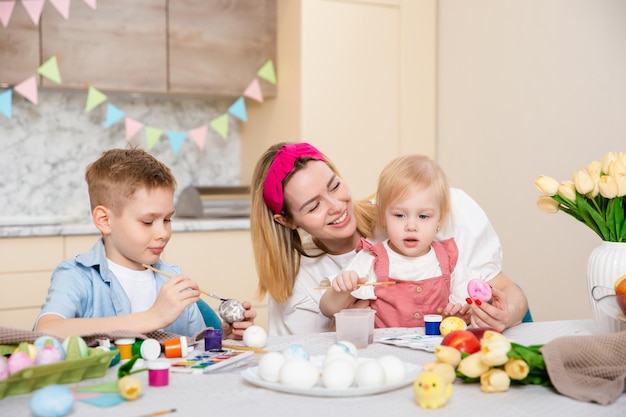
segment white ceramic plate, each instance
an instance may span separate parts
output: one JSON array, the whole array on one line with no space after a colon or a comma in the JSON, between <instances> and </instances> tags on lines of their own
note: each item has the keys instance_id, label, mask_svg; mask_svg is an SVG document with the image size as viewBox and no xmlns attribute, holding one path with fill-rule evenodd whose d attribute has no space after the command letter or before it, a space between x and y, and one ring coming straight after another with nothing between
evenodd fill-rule
<instances>
[{"instance_id":1,"label":"white ceramic plate","mask_svg":"<svg viewBox=\"0 0 626 417\"><path fill-rule=\"evenodd\" d=\"M262 379L258 373L258 366L245 369L241 373L243 379L252 384L257 386L276 391L300 395L324 397L347 397L369 395L381 393L394 390L409 385L413 383L417 375L422 370L421 366L416 365L405 362L406 374L404 380L398 383L374 387L358 387L354 386L346 389L329 389L323 386L321 378L313 388L299 388L286 386L279 383L269 382ZM310 358L312 362L317 365L323 363L323 355Z\"/></svg>"}]
</instances>

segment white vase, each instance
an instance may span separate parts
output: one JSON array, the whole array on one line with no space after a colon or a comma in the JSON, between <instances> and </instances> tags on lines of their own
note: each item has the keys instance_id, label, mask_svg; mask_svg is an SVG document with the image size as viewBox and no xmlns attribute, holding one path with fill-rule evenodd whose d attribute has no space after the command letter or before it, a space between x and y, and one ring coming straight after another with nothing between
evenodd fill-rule
<instances>
[{"instance_id":1,"label":"white vase","mask_svg":"<svg viewBox=\"0 0 626 417\"><path fill-rule=\"evenodd\" d=\"M614 294L614 284L617 279L626 274L626 242L611 242L603 241L600 246L594 249L589 257L587 275L589 295L594 318L598 333L612 333L626 330L626 320L620 310L615 296L602 297L601 295Z\"/></svg>"}]
</instances>

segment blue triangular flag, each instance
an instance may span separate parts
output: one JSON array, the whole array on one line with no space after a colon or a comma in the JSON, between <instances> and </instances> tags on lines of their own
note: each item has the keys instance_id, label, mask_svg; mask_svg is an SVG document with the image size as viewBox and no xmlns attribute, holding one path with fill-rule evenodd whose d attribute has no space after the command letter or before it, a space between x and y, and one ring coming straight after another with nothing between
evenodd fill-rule
<instances>
[{"instance_id":1,"label":"blue triangular flag","mask_svg":"<svg viewBox=\"0 0 626 417\"><path fill-rule=\"evenodd\" d=\"M0 112L1 112L6 115L10 120L12 116L12 91L13 90L9 89L0 94Z\"/></svg>"},{"instance_id":2,"label":"blue triangular flag","mask_svg":"<svg viewBox=\"0 0 626 417\"><path fill-rule=\"evenodd\" d=\"M244 98L240 97L228 108L228 112L234 116L245 122L247 122L247 115Z\"/></svg>"},{"instance_id":3,"label":"blue triangular flag","mask_svg":"<svg viewBox=\"0 0 626 417\"><path fill-rule=\"evenodd\" d=\"M181 131L168 131L167 134L170 144L175 154L177 154L182 146L183 143L186 138L187 132Z\"/></svg>"},{"instance_id":4,"label":"blue triangular flag","mask_svg":"<svg viewBox=\"0 0 626 417\"><path fill-rule=\"evenodd\" d=\"M124 118L125 113L115 106L109 103L107 103L105 126L107 129L119 121L123 116Z\"/></svg>"}]
</instances>

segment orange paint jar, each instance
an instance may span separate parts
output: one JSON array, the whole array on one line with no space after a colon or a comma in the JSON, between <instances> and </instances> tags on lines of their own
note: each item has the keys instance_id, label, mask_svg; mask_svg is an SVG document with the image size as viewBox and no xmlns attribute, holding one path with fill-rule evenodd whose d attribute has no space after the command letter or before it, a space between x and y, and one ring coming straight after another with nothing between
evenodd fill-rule
<instances>
[{"instance_id":1,"label":"orange paint jar","mask_svg":"<svg viewBox=\"0 0 626 417\"><path fill-rule=\"evenodd\" d=\"M164 350L166 358L186 357L188 352L188 346L186 337L182 336L179 338L173 339L169 339L164 341Z\"/></svg>"}]
</instances>

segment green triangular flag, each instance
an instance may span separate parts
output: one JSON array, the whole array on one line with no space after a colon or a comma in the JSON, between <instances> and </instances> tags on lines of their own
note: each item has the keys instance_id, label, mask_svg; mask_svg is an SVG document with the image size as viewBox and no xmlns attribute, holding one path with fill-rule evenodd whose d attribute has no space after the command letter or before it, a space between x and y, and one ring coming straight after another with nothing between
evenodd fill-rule
<instances>
[{"instance_id":1,"label":"green triangular flag","mask_svg":"<svg viewBox=\"0 0 626 417\"><path fill-rule=\"evenodd\" d=\"M107 96L95 88L90 86L89 88L85 111L88 113L89 112L102 103L107 100Z\"/></svg>"},{"instance_id":2,"label":"green triangular flag","mask_svg":"<svg viewBox=\"0 0 626 417\"><path fill-rule=\"evenodd\" d=\"M221 135L223 139L227 139L228 133L228 114L224 114L214 119L210 122L210 124L213 129L217 131L217 133Z\"/></svg>"},{"instance_id":3,"label":"green triangular flag","mask_svg":"<svg viewBox=\"0 0 626 417\"><path fill-rule=\"evenodd\" d=\"M163 133L163 131L154 127L146 126L145 129L146 138L147 142L147 150L151 150L156 144Z\"/></svg>"},{"instance_id":4,"label":"green triangular flag","mask_svg":"<svg viewBox=\"0 0 626 417\"><path fill-rule=\"evenodd\" d=\"M259 77L264 79L272 84L276 84L276 77L273 62L270 58L258 71L257 74Z\"/></svg>"},{"instance_id":5,"label":"green triangular flag","mask_svg":"<svg viewBox=\"0 0 626 417\"><path fill-rule=\"evenodd\" d=\"M41 75L59 84L61 83L61 78L56 57L57 56L53 56L38 68L37 72Z\"/></svg>"}]
</instances>

